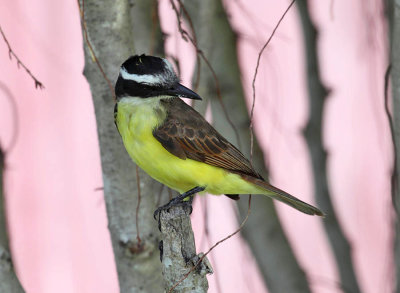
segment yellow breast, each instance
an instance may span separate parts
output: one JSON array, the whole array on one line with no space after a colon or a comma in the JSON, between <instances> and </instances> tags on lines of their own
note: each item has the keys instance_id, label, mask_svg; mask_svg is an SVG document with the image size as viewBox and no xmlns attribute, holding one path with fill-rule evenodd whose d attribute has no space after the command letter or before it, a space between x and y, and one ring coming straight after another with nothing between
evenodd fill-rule
<instances>
[{"instance_id":1,"label":"yellow breast","mask_svg":"<svg viewBox=\"0 0 400 293\"><path fill-rule=\"evenodd\" d=\"M154 128L161 124L166 117L166 110L161 107L159 102L161 98L150 98L146 99L129 97L121 99L118 104L118 109L116 117L116 123L126 149L133 161L147 173L156 180L180 192L185 192L196 186L202 186L206 187L206 191L213 194L224 194L247 193L250 186L243 180L238 175L230 173L223 169L219 168L200 162L189 159L184 160L177 157L166 150L154 137L152 132ZM244 192L239 192L245 187Z\"/></svg>"}]
</instances>

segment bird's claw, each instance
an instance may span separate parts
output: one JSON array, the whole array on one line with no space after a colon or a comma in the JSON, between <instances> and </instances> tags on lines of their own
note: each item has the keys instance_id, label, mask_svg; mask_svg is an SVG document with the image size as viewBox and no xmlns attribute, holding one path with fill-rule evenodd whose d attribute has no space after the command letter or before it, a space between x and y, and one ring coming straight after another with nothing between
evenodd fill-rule
<instances>
[{"instance_id":1,"label":"bird's claw","mask_svg":"<svg viewBox=\"0 0 400 293\"><path fill-rule=\"evenodd\" d=\"M168 211L172 207L181 205L184 206L188 206L190 207L190 211L189 214L193 213L192 212L192 206L193 196L190 196L190 199L186 201L185 201L181 199L175 198L166 204L157 208L154 212L153 216L156 221L158 221L158 227L161 232L161 228L160 215L162 211Z\"/></svg>"},{"instance_id":2,"label":"bird's claw","mask_svg":"<svg viewBox=\"0 0 400 293\"><path fill-rule=\"evenodd\" d=\"M166 204L156 209L153 215L154 219L159 221L158 222L159 230L161 230L160 215L161 211L165 210L169 210L171 207L182 204L191 206L190 207L190 215L192 212L192 205L194 194L205 190L205 187L200 186L196 186L190 190L176 197L171 200ZM185 201L185 198L188 198L189 196L189 200Z\"/></svg>"}]
</instances>

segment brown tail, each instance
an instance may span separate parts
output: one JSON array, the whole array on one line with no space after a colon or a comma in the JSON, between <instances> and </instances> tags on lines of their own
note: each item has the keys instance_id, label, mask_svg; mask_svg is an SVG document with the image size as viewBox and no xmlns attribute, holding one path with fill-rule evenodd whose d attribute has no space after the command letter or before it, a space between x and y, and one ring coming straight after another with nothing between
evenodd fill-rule
<instances>
[{"instance_id":1,"label":"brown tail","mask_svg":"<svg viewBox=\"0 0 400 293\"><path fill-rule=\"evenodd\" d=\"M282 190L271 185L265 181L261 179L256 178L246 175L241 175L243 179L256 185L260 187L266 191L264 194L291 206L292 207L304 213L311 215L316 215L320 216L325 217L325 214L317 208L307 203L302 201Z\"/></svg>"}]
</instances>

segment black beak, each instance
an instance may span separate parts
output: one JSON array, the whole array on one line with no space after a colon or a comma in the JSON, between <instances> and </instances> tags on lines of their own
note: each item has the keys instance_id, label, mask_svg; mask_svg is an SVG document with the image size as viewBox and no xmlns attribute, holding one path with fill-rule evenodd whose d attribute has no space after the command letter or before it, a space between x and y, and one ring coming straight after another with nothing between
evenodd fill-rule
<instances>
[{"instance_id":1,"label":"black beak","mask_svg":"<svg viewBox=\"0 0 400 293\"><path fill-rule=\"evenodd\" d=\"M202 99L198 94L186 87L178 83L171 88L164 92L170 95L186 98L197 100L202 100Z\"/></svg>"}]
</instances>

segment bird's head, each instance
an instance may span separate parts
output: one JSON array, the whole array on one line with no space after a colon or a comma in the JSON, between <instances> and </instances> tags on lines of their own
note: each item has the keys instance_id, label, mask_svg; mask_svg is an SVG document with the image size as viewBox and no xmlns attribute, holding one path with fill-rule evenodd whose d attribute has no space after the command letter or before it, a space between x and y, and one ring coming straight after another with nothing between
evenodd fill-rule
<instances>
[{"instance_id":1,"label":"bird's head","mask_svg":"<svg viewBox=\"0 0 400 293\"><path fill-rule=\"evenodd\" d=\"M185 87L179 83L179 79L174 71L172 66L166 59L152 56L140 55L135 55L127 59L121 66L115 89L116 96L118 100L124 97L134 97L147 98L161 96L165 96L180 97L201 100L200 96L191 90Z\"/></svg>"}]
</instances>

